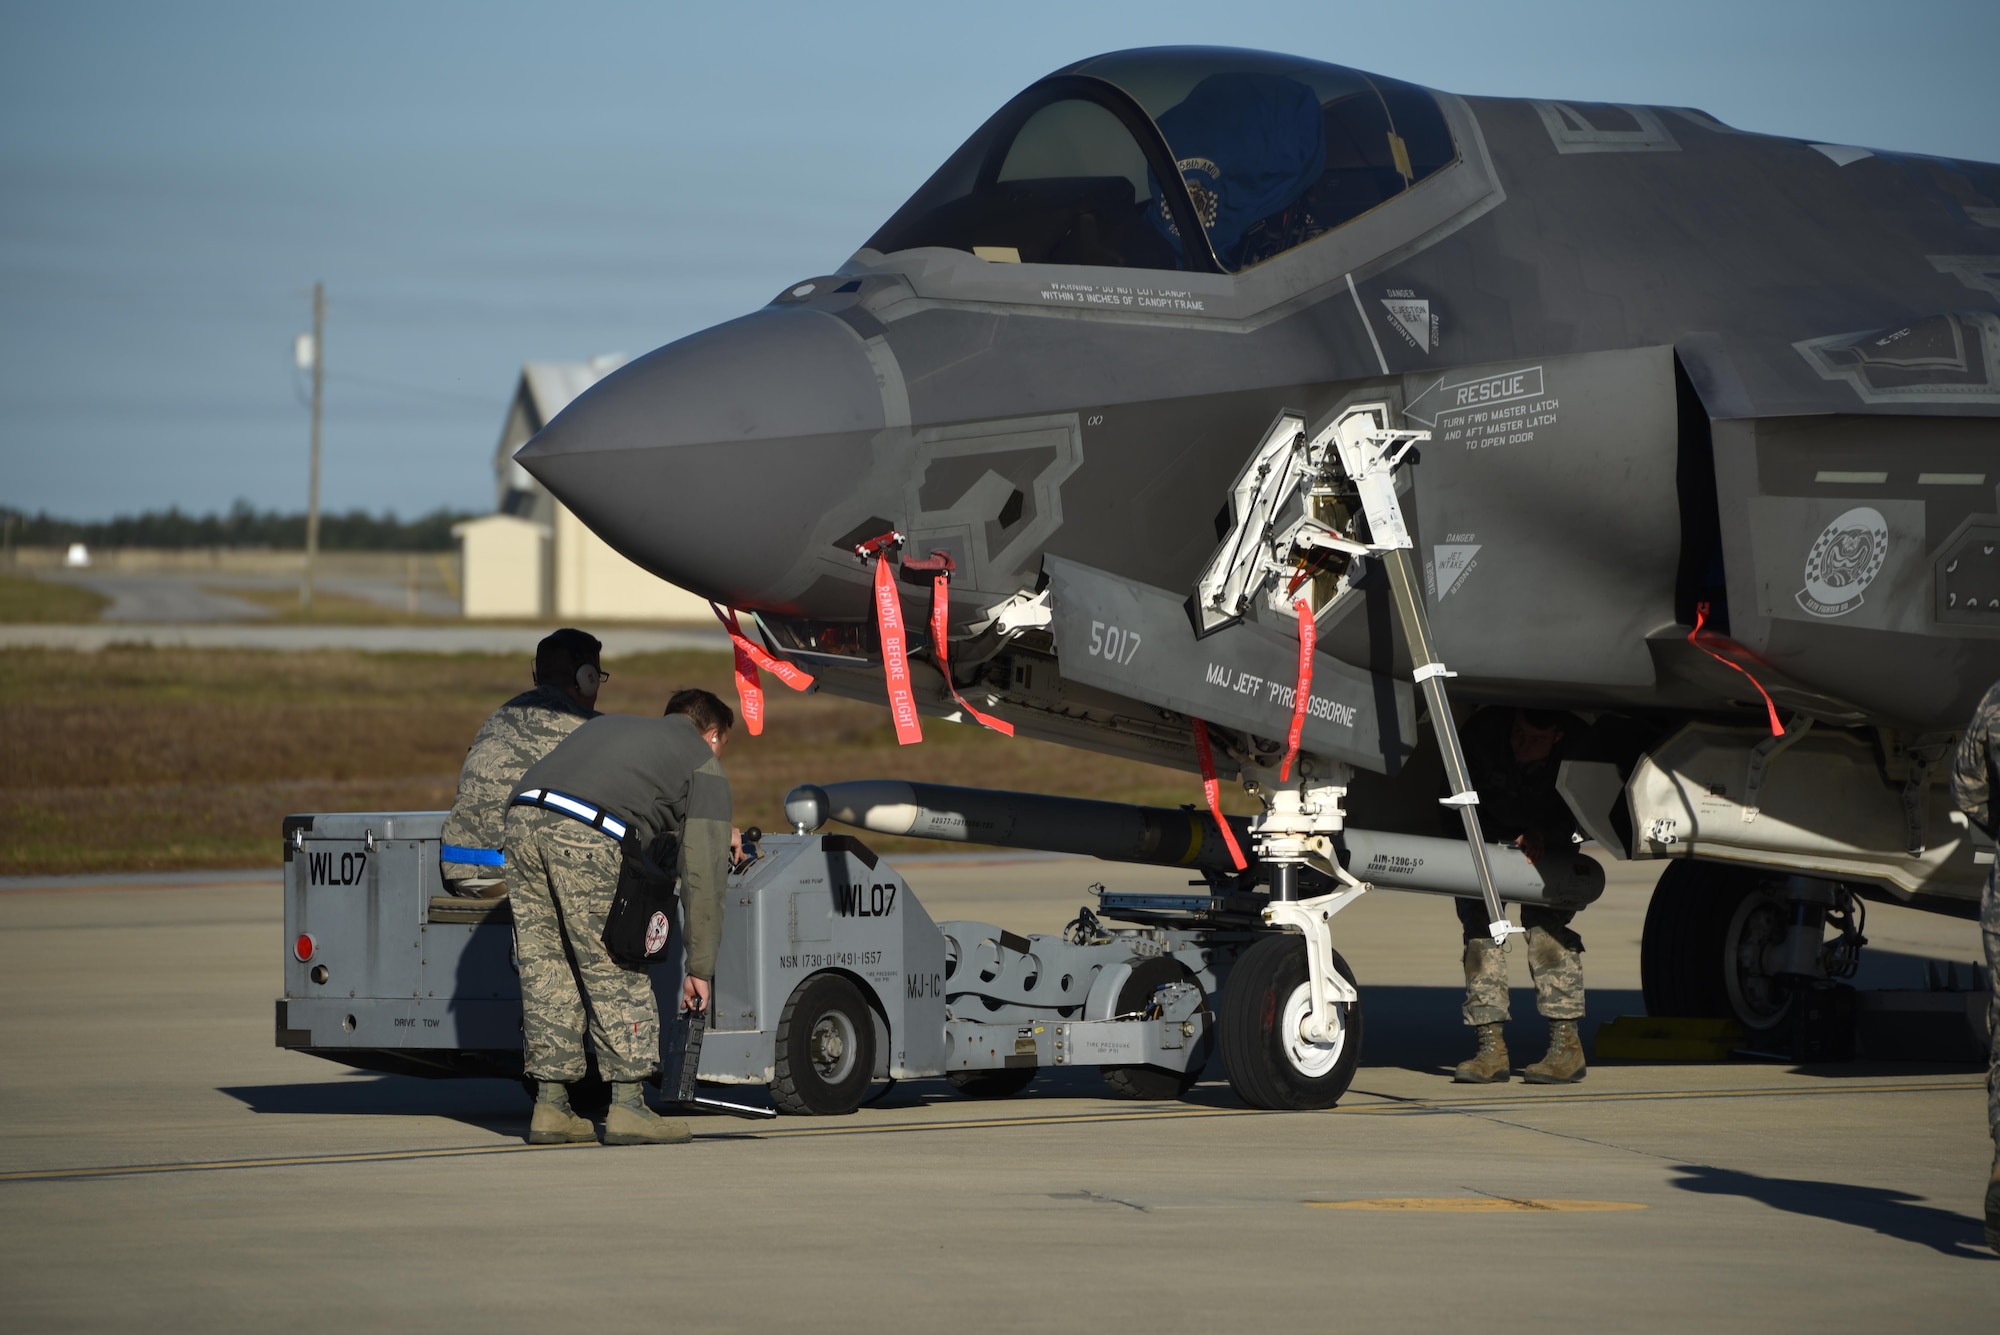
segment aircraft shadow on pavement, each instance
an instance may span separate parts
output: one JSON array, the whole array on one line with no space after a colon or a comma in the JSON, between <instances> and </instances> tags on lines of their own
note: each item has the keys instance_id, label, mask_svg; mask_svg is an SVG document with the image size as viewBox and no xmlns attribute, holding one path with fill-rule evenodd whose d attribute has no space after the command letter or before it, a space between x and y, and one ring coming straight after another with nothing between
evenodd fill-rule
<instances>
[{"instance_id":1,"label":"aircraft shadow on pavement","mask_svg":"<svg viewBox=\"0 0 2000 1335\"><path fill-rule=\"evenodd\" d=\"M1920 1202L1921 1198L1905 1191L1824 1181L1768 1177L1710 1166L1681 1164L1674 1169L1685 1176L1673 1180L1673 1185L1688 1192L1740 1196L1781 1210L1867 1229L1886 1237L1925 1246L1947 1256L1988 1261L2000 1259L1983 1245L1981 1220Z\"/></svg>"},{"instance_id":2,"label":"aircraft shadow on pavement","mask_svg":"<svg viewBox=\"0 0 2000 1335\"><path fill-rule=\"evenodd\" d=\"M242 1102L252 1113L277 1115L408 1116L444 1117L488 1130L517 1130L527 1119L530 1103L519 1082L497 1079L427 1079L409 1076L356 1072L333 1080L277 1085L221 1087L217 1091Z\"/></svg>"}]
</instances>

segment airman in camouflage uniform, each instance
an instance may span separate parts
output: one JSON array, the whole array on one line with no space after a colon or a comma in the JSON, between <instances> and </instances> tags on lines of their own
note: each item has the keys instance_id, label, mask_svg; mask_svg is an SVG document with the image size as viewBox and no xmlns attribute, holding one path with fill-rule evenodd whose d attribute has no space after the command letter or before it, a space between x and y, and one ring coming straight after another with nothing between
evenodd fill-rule
<instances>
[{"instance_id":1,"label":"airman in camouflage uniform","mask_svg":"<svg viewBox=\"0 0 2000 1335\"><path fill-rule=\"evenodd\" d=\"M708 691L685 690L672 697L665 718L605 714L582 725L521 777L506 816L506 876L522 983L526 1074L538 1083L529 1142L554 1143L592 1139L593 1126L570 1107L568 1086L586 1074L585 1030L613 1096L603 1124L605 1144L686 1143L692 1135L684 1123L661 1118L645 1105L641 1086L659 1070L659 1015L647 968L621 966L608 952L602 935L618 887L625 846L653 849L664 835L676 836L685 958L681 1003L689 1010L706 1010L717 952L732 837L730 790L717 758L734 720L733 711Z\"/></svg>"},{"instance_id":2,"label":"airman in camouflage uniform","mask_svg":"<svg viewBox=\"0 0 2000 1335\"><path fill-rule=\"evenodd\" d=\"M1955 803L1973 824L1990 835L1994 834L1993 784L1996 770L2000 770L2000 682L1986 693L1960 740L1951 780ZM2000 862L1987 878L1982 900L1981 920L1989 983L1995 989L1989 1001L1989 1025L1991 1046L1988 1077L1989 1130L1995 1141L1995 1156L1985 1194L1985 1238L1989 1246L2000 1252L2000 883Z\"/></svg>"},{"instance_id":3,"label":"airman in camouflage uniform","mask_svg":"<svg viewBox=\"0 0 2000 1335\"><path fill-rule=\"evenodd\" d=\"M580 630L565 628L546 637L537 648L533 688L511 699L488 717L474 738L461 771L455 801L443 827L441 865L448 891L457 895L496 896L503 892L503 825L509 799L522 774L595 713L593 707L600 683L609 675L600 671L600 641Z\"/></svg>"},{"instance_id":4,"label":"airman in camouflage uniform","mask_svg":"<svg viewBox=\"0 0 2000 1335\"><path fill-rule=\"evenodd\" d=\"M1587 727L1573 715L1491 707L1474 715L1460 732L1468 768L1480 800L1477 809L1486 840L1520 846L1532 861L1570 853L1575 820L1554 785L1561 760L1575 752ZM1549 1054L1522 1070L1528 1083L1571 1083L1584 1078L1585 1060L1577 1028L1584 1014L1583 941L1570 926L1576 912L1537 905L1523 905L1521 916L1539 1013L1551 1023ZM1464 936L1465 1022L1479 1031L1477 1055L1455 1068L1454 1080L1469 1083L1504 1082L1512 1075L1503 1032L1510 1013L1506 952L1491 939L1484 901L1459 898L1456 905ZM1445 832L1462 835L1462 824L1453 812Z\"/></svg>"},{"instance_id":5,"label":"airman in camouflage uniform","mask_svg":"<svg viewBox=\"0 0 2000 1335\"><path fill-rule=\"evenodd\" d=\"M601 1076L608 1081L644 1081L659 1068L659 1022L648 971L623 968L606 951L601 941L623 857L620 841L564 813L531 806L509 807L506 824L517 957L524 997L551 998L551 1004L524 1007L524 1046L529 1074L567 1084L585 1076L586 994L589 999L588 1022Z\"/></svg>"}]
</instances>

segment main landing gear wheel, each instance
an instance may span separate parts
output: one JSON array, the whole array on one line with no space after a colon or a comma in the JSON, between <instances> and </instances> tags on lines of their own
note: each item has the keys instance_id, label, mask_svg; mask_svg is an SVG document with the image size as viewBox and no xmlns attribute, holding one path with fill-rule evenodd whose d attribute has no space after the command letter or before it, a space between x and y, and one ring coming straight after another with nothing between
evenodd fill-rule
<instances>
[{"instance_id":1,"label":"main landing gear wheel","mask_svg":"<svg viewBox=\"0 0 2000 1335\"><path fill-rule=\"evenodd\" d=\"M1752 869L1688 860L1674 862L1663 872L1649 905L1642 940L1641 968L1643 997L1649 1016L1734 1019L1749 1033L1769 1032L1785 1021L1794 1007L1793 991L1767 967L1768 951L1786 935L1790 915L1786 901L1766 888L1766 877Z\"/></svg>"},{"instance_id":2,"label":"main landing gear wheel","mask_svg":"<svg viewBox=\"0 0 2000 1335\"><path fill-rule=\"evenodd\" d=\"M1362 1037L1362 1013L1359 1001L1336 1007L1341 1023L1330 1043L1306 1041L1300 1029L1311 1007L1305 939L1290 933L1266 936L1248 949L1229 974L1218 1027L1221 1052L1230 1084L1244 1102L1255 1108L1297 1110L1330 1108L1347 1091L1357 1067ZM1344 959L1334 952L1331 962L1351 985L1355 977Z\"/></svg>"},{"instance_id":3,"label":"main landing gear wheel","mask_svg":"<svg viewBox=\"0 0 2000 1335\"><path fill-rule=\"evenodd\" d=\"M1038 1074L1038 1067L1028 1066L993 1070L954 1071L947 1074L947 1081L955 1091L971 1098L984 1099L1009 1097L1024 1091Z\"/></svg>"},{"instance_id":4,"label":"main landing gear wheel","mask_svg":"<svg viewBox=\"0 0 2000 1335\"><path fill-rule=\"evenodd\" d=\"M787 1001L777 1026L775 1075L770 1087L774 1105L783 1113L826 1116L850 1114L860 1106L874 1075L875 1037L872 1013L856 984L841 975L822 972L803 981Z\"/></svg>"},{"instance_id":5,"label":"main landing gear wheel","mask_svg":"<svg viewBox=\"0 0 2000 1335\"><path fill-rule=\"evenodd\" d=\"M1177 1101L1198 1081L1211 1047L1207 1026L1201 1038L1195 1041L1187 1070L1179 1071L1148 1065L1128 1065L1104 1066L1102 1073L1106 1083L1118 1097L1148 1101ZM1193 972L1175 959L1158 957L1135 964L1119 992L1113 1013L1123 1016L1150 1009L1158 988L1178 982L1193 983L1198 994L1201 990ZM1201 994L1200 1011L1208 1009L1206 994Z\"/></svg>"}]
</instances>

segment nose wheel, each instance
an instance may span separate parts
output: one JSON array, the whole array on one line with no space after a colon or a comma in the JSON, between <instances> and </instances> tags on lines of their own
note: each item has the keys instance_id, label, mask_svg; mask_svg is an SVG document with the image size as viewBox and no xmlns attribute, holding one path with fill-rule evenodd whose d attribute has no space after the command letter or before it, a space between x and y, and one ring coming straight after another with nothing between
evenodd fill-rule
<instances>
[{"instance_id":1,"label":"nose wheel","mask_svg":"<svg viewBox=\"0 0 2000 1335\"><path fill-rule=\"evenodd\" d=\"M1241 1099L1254 1108L1294 1110L1332 1108L1346 1092L1357 1069L1362 1035L1362 1013L1359 999L1336 1006L1333 1031L1318 1038L1307 1038L1304 1026L1312 1007L1305 938L1288 933L1268 935L1248 949L1229 974L1218 1030L1220 1050L1229 1081ZM1352 986L1354 973L1336 951L1330 956L1334 968Z\"/></svg>"}]
</instances>

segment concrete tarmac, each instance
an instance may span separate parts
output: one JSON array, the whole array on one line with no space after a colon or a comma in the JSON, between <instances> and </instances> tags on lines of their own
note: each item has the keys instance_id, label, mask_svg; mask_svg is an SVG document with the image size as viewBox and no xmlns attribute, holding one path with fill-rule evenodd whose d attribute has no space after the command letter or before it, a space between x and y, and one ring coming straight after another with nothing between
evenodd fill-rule
<instances>
[{"instance_id":1,"label":"concrete tarmac","mask_svg":"<svg viewBox=\"0 0 2000 1335\"><path fill-rule=\"evenodd\" d=\"M1310 1115L1248 1112L1215 1076L1179 1105L1115 1101L1087 1074L1048 1074L1015 1100L967 1102L939 1082L907 1082L851 1118L761 1123L702 1117L690 1147L527 1149L525 1097L506 1081L427 1081L354 1072L272 1046L283 920L275 870L266 879L129 878L0 883L0 1329L15 1330L1017 1330L1991 1330L2000 1314L2000 1259L1980 1245L1979 1202L1989 1158L1981 1071L1969 1066L1595 1065L1579 1087L1453 1086L1448 1066L1463 1055L1455 917L1445 900L1370 894L1335 923L1367 1008L1363 1069L1339 1109ZM1024 931L1060 929L1096 880L1118 889L1179 889L1175 874L1071 859L899 859L933 917L978 917ZM1637 1012L1637 945L1651 870L1626 866L1578 924L1587 939L1592 1019ZM1875 907L1868 923L1880 970L1921 974L1923 961L1975 958L1971 924ZM1540 1056L1542 1033L1518 958L1512 1041L1517 1064Z\"/></svg>"}]
</instances>

